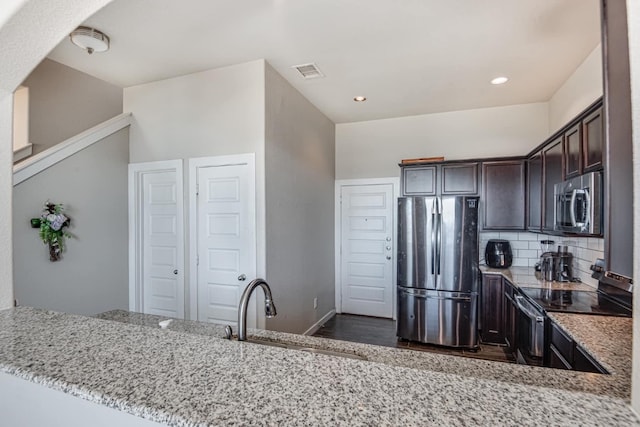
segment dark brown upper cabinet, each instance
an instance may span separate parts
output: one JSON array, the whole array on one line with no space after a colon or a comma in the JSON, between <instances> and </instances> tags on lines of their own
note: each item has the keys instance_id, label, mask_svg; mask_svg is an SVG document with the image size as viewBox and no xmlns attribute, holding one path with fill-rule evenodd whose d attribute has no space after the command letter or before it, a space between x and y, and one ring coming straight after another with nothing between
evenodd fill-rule
<instances>
[{"instance_id":1,"label":"dark brown upper cabinet","mask_svg":"<svg viewBox=\"0 0 640 427\"><path fill-rule=\"evenodd\" d=\"M602 108L598 108L582 120L582 148L583 168L584 172L589 172L595 170L602 169L603 165L603 145L604 140Z\"/></svg>"},{"instance_id":2,"label":"dark brown upper cabinet","mask_svg":"<svg viewBox=\"0 0 640 427\"><path fill-rule=\"evenodd\" d=\"M564 161L565 179L573 177L582 174L582 123L578 123L567 130L564 134Z\"/></svg>"},{"instance_id":3,"label":"dark brown upper cabinet","mask_svg":"<svg viewBox=\"0 0 640 427\"><path fill-rule=\"evenodd\" d=\"M442 163L430 165L410 166L401 166L402 184L402 194L405 196L424 196L447 195L477 195L479 191L479 179L478 174L479 166L478 162L461 163L459 162L453 162L449 163Z\"/></svg>"},{"instance_id":4,"label":"dark brown upper cabinet","mask_svg":"<svg viewBox=\"0 0 640 427\"><path fill-rule=\"evenodd\" d=\"M433 196L437 194L437 166L433 165L428 166L408 167L402 167L402 194L408 196L418 195Z\"/></svg>"},{"instance_id":5,"label":"dark brown upper cabinet","mask_svg":"<svg viewBox=\"0 0 640 427\"><path fill-rule=\"evenodd\" d=\"M528 211L527 220L527 228L532 231L541 231L542 227L542 203L543 197L542 195L543 175L542 152L540 151L529 157L527 171L527 207Z\"/></svg>"},{"instance_id":6,"label":"dark brown upper cabinet","mask_svg":"<svg viewBox=\"0 0 640 427\"><path fill-rule=\"evenodd\" d=\"M482 167L482 197L483 229L488 230L523 230L525 226L525 160L520 160L507 161L483 162Z\"/></svg>"},{"instance_id":7,"label":"dark brown upper cabinet","mask_svg":"<svg viewBox=\"0 0 640 427\"><path fill-rule=\"evenodd\" d=\"M563 182L563 136L561 135L547 145L543 150L543 157L542 155L543 167L543 227L543 231L554 231L554 212L555 208L554 197L554 185Z\"/></svg>"},{"instance_id":8,"label":"dark brown upper cabinet","mask_svg":"<svg viewBox=\"0 0 640 427\"><path fill-rule=\"evenodd\" d=\"M474 195L478 194L478 163L463 163L461 164L445 164L441 165L442 195Z\"/></svg>"}]
</instances>

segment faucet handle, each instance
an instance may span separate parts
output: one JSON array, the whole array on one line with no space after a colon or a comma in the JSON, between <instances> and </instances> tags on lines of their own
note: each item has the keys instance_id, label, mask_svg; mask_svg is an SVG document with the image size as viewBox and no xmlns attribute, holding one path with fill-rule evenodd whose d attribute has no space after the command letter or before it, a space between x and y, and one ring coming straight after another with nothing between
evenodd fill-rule
<instances>
[{"instance_id":1,"label":"faucet handle","mask_svg":"<svg viewBox=\"0 0 640 427\"><path fill-rule=\"evenodd\" d=\"M230 325L226 325L225 328L225 338L231 340L233 335L232 331L232 327Z\"/></svg>"}]
</instances>

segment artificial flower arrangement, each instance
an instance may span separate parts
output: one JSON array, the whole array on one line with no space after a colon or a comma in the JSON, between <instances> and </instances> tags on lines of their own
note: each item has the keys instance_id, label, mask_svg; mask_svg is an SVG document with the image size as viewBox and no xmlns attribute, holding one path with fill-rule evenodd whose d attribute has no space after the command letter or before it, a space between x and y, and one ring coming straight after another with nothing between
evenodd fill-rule
<instances>
[{"instance_id":1,"label":"artificial flower arrangement","mask_svg":"<svg viewBox=\"0 0 640 427\"><path fill-rule=\"evenodd\" d=\"M64 213L64 209L62 204L55 204L47 201L44 206L44 208L40 218L35 218L31 220L32 227L39 228L39 235L45 245L49 245L49 255L52 262L59 260L64 249L65 245L65 238L70 238L73 236L64 229L70 226L70 219Z\"/></svg>"}]
</instances>

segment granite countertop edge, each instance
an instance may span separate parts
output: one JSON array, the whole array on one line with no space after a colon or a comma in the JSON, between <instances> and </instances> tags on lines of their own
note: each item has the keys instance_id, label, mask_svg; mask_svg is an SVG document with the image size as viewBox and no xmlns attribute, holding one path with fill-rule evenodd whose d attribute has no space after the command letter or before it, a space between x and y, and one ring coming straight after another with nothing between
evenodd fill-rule
<instances>
[{"instance_id":1,"label":"granite countertop edge","mask_svg":"<svg viewBox=\"0 0 640 427\"><path fill-rule=\"evenodd\" d=\"M159 328L157 320L164 317L121 311L108 312L95 318L44 311L26 307L0 312L0 333L5 338L0 346L0 371L23 379L150 420L176 426L247 423L325 425L329 424L362 425L377 419L384 425L385 417L402 415L396 421L410 423L429 419L434 423L451 423L453 414L462 423L476 424L479 416L490 416L495 420L519 420L528 425L543 425L549 415L557 422L605 419L610 423L621 418L627 424L638 423L628 407L628 398L620 390L603 388L601 393L520 382L519 375L548 375L537 368L361 344L345 345L346 350L364 351L373 356L380 354L393 360L399 356L426 364L429 368L380 362L374 357L367 362L224 340L222 326L175 320L166 331ZM389 412L389 407L378 407L372 396L388 396L385 387L399 392L409 386L402 381L412 382L426 390L449 390L453 385L455 393L448 398L452 407L440 409L431 405L423 407L405 399L393 400L399 405ZM268 388L261 387L271 374L246 377L246 366L256 366L257 361L265 362L269 372L276 373L284 366L292 367L291 378L283 378L281 386L289 384L290 388L277 387L278 396L271 396ZM341 345L333 340L267 331L249 330L250 336L281 341L295 338L303 343ZM187 404L180 394L208 383L209 375L214 375L216 388L203 402L207 402L204 408ZM167 404L159 403L159 395L147 394L162 384L173 384L173 377L166 368L177 369L187 374L175 390L167 389ZM503 380L496 376L477 377L467 370L488 370L493 368L505 375L514 372L514 378ZM286 405L274 414L254 399L246 400L253 395ZM223 374L239 355L246 360L236 373L248 383L237 383L233 373ZM583 376L561 371L554 373L560 384ZM359 399L359 395L368 396L359 412L342 399ZM331 384L330 400L340 404L328 412L323 398ZM299 391L315 389L314 394L297 401ZM334 375L346 375L347 383L333 382ZM466 406L481 408L479 414L463 410ZM299 405L312 411L305 416L296 409ZM461 390L471 390L475 400L469 400ZM139 366L150 357L156 361L148 366ZM131 365L131 371L117 363L125 360ZM521 411L512 412L517 402L531 407L518 407ZM103 346L103 339L114 344L113 349ZM443 370L439 371L429 365L442 363ZM370 388L373 380L381 382L378 387ZM237 396L238 403L228 400L228 396ZM458 366L459 370L447 371L450 366ZM147 370L158 375L159 383ZM413 412L405 413L408 404Z\"/></svg>"}]
</instances>

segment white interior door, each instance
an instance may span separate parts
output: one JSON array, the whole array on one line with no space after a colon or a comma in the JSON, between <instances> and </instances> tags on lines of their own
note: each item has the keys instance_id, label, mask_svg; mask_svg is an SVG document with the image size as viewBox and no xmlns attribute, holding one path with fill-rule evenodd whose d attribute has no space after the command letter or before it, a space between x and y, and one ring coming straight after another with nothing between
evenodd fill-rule
<instances>
[{"instance_id":1,"label":"white interior door","mask_svg":"<svg viewBox=\"0 0 640 427\"><path fill-rule=\"evenodd\" d=\"M224 324L237 325L238 307L240 297L246 286L256 275L256 237L254 173L252 164L242 163L213 166L205 166L197 167L196 177L197 183L197 320ZM255 324L255 301L249 308L249 324Z\"/></svg>"},{"instance_id":2,"label":"white interior door","mask_svg":"<svg viewBox=\"0 0 640 427\"><path fill-rule=\"evenodd\" d=\"M341 254L340 258L341 284L341 312L346 313L389 318L393 318L393 267L394 239L393 220L394 204L392 184L374 184L341 186Z\"/></svg>"},{"instance_id":3,"label":"white interior door","mask_svg":"<svg viewBox=\"0 0 640 427\"><path fill-rule=\"evenodd\" d=\"M130 164L130 209L130 248L131 254L130 307L137 311L178 318L184 318L185 311L184 294L184 256L182 166L181 161Z\"/></svg>"}]
</instances>

